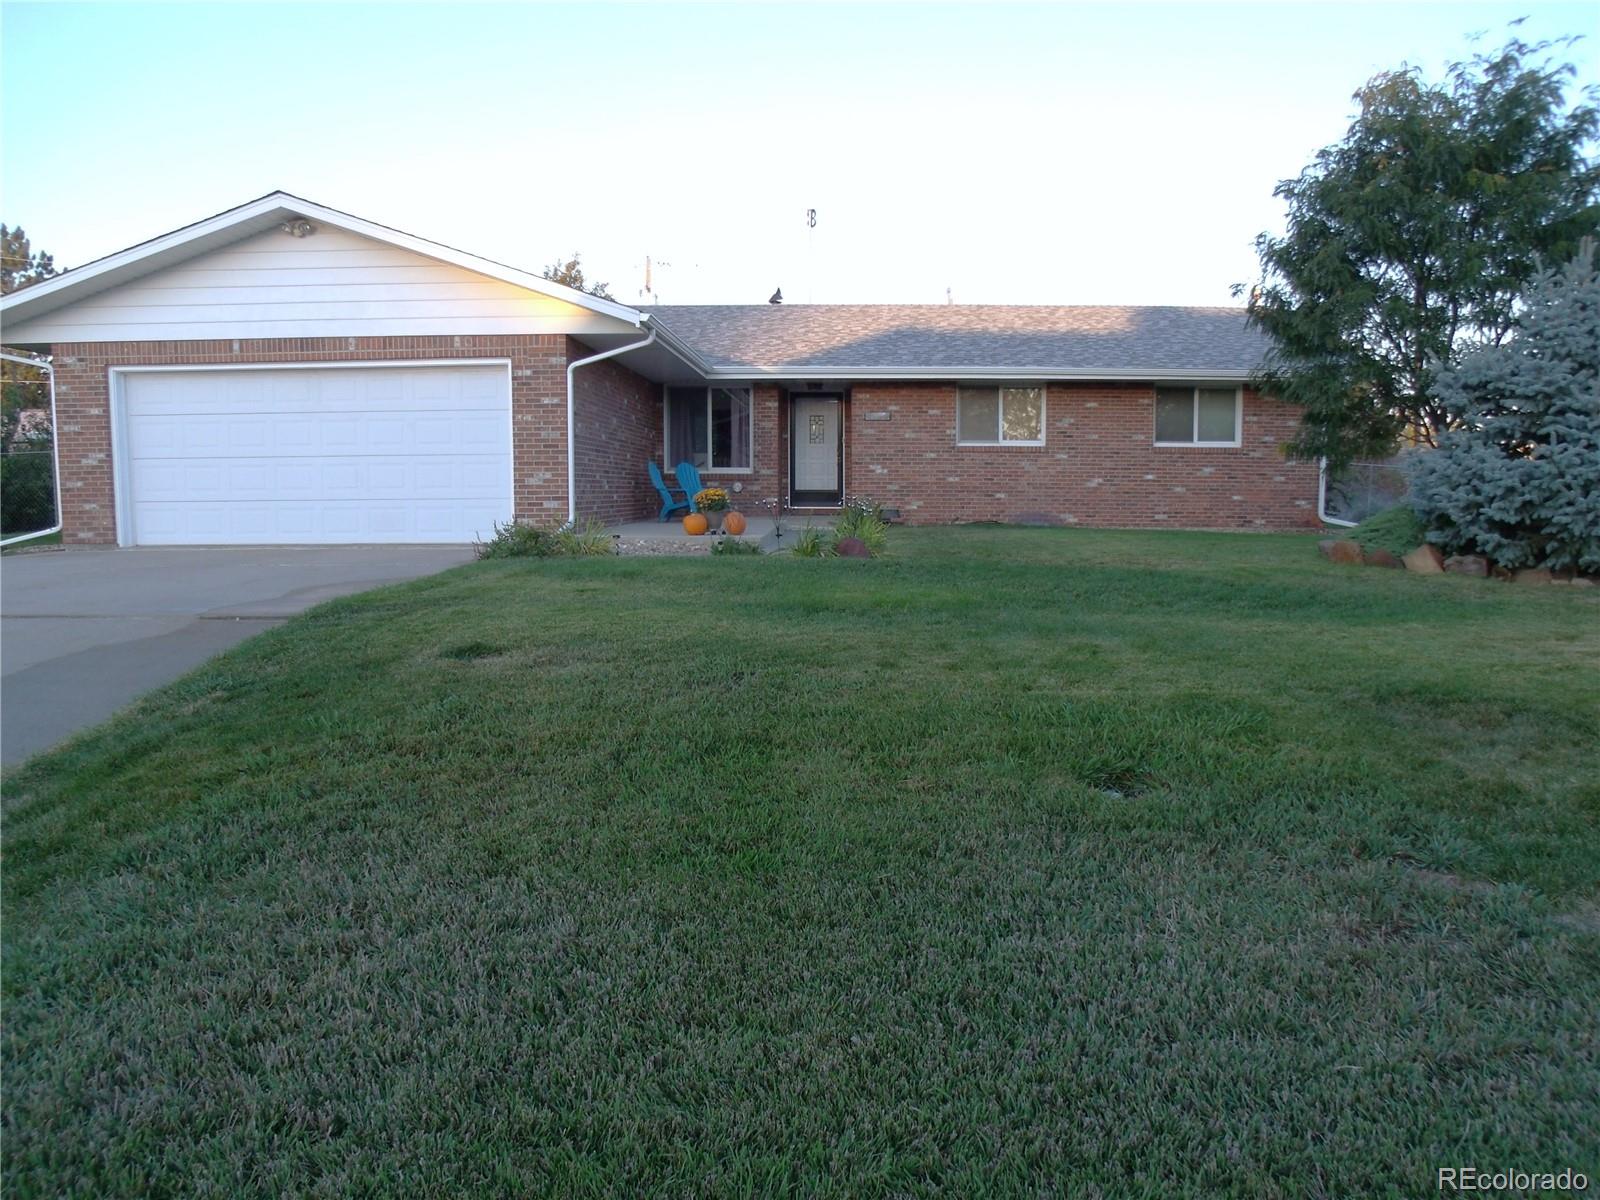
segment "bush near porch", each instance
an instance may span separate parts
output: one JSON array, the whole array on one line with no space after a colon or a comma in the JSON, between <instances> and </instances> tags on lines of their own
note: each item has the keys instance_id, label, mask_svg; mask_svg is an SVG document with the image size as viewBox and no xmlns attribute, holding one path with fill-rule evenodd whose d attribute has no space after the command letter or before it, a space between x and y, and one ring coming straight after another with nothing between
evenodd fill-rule
<instances>
[{"instance_id":1,"label":"bush near porch","mask_svg":"<svg viewBox=\"0 0 1600 1200\"><path fill-rule=\"evenodd\" d=\"M1511 590L1477 580L1343 569L1308 556L1300 537L974 528L895 530L894 555L835 572L783 555L732 570L711 558L499 560L325 605L229 653L91 734L5 778L3 1171L9 1194L818 1194L1421 1194L1441 1163L1573 1165L1596 1178L1600 844L1592 750L1600 724L1600 607L1586 590Z\"/></svg>"}]
</instances>

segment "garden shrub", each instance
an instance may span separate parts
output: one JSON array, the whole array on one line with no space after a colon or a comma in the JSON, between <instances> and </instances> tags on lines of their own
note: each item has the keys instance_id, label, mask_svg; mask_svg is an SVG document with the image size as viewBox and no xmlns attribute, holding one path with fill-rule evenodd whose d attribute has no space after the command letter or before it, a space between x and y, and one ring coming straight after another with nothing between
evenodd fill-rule
<instances>
[{"instance_id":1,"label":"garden shrub","mask_svg":"<svg viewBox=\"0 0 1600 1200\"><path fill-rule=\"evenodd\" d=\"M760 547L757 543L732 537L725 537L713 543L711 553L715 555L731 556L740 555L756 555L761 553Z\"/></svg>"},{"instance_id":2,"label":"garden shrub","mask_svg":"<svg viewBox=\"0 0 1600 1200\"><path fill-rule=\"evenodd\" d=\"M503 524L495 523L493 536L486 541L478 541L475 545L476 557L481 560L520 557L547 557L556 552L554 538L549 531L533 526L510 522Z\"/></svg>"},{"instance_id":3,"label":"garden shrub","mask_svg":"<svg viewBox=\"0 0 1600 1200\"><path fill-rule=\"evenodd\" d=\"M853 514L871 517L886 523L885 512L883 505L870 497L866 496L846 496L841 506L841 517Z\"/></svg>"},{"instance_id":4,"label":"garden shrub","mask_svg":"<svg viewBox=\"0 0 1600 1200\"><path fill-rule=\"evenodd\" d=\"M1540 566L1600 573L1600 273L1596 272L1593 240L1562 269L1543 271L1528 290L1514 336L1501 345L1484 347L1439 374L1433 393L1453 423L1434 452L1415 454L1409 466L1413 505L1427 529L1427 539L1449 552L1481 554L1504 568Z\"/></svg>"},{"instance_id":5,"label":"garden shrub","mask_svg":"<svg viewBox=\"0 0 1600 1200\"><path fill-rule=\"evenodd\" d=\"M510 522L503 524L496 523L493 536L488 541L479 541L474 548L478 559L499 559L503 558L607 555L615 552L614 541L601 522L590 520L580 524L568 523L553 531L535 526Z\"/></svg>"},{"instance_id":6,"label":"garden shrub","mask_svg":"<svg viewBox=\"0 0 1600 1200\"><path fill-rule=\"evenodd\" d=\"M807 526L801 531L791 552L797 556L813 558L828 557L832 552L832 547L822 530L812 526Z\"/></svg>"},{"instance_id":7,"label":"garden shrub","mask_svg":"<svg viewBox=\"0 0 1600 1200\"><path fill-rule=\"evenodd\" d=\"M616 552L615 540L607 530L603 522L590 518L580 523L567 522L556 531L556 554L566 556L587 556L610 555Z\"/></svg>"},{"instance_id":8,"label":"garden shrub","mask_svg":"<svg viewBox=\"0 0 1600 1200\"><path fill-rule=\"evenodd\" d=\"M1350 537L1367 550L1381 549L1401 557L1425 542L1425 528L1413 509L1408 505L1394 505L1370 517L1350 532Z\"/></svg>"},{"instance_id":9,"label":"garden shrub","mask_svg":"<svg viewBox=\"0 0 1600 1200\"><path fill-rule=\"evenodd\" d=\"M861 497L852 497L847 499L842 507L834 529L834 545L848 538L855 538L865 544L871 556L875 557L883 553L887 547L888 528L883 516L882 506L869 498Z\"/></svg>"}]
</instances>

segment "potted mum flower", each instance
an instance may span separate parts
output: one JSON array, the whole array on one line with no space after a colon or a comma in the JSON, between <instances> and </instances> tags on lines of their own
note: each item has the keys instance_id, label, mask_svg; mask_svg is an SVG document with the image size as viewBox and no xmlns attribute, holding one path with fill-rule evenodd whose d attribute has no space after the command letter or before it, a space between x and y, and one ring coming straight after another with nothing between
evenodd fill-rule
<instances>
[{"instance_id":1,"label":"potted mum flower","mask_svg":"<svg viewBox=\"0 0 1600 1200\"><path fill-rule=\"evenodd\" d=\"M724 488L712 486L703 489L694 496L696 508L707 517L708 531L712 533L719 533L726 514L730 506L728 493Z\"/></svg>"}]
</instances>

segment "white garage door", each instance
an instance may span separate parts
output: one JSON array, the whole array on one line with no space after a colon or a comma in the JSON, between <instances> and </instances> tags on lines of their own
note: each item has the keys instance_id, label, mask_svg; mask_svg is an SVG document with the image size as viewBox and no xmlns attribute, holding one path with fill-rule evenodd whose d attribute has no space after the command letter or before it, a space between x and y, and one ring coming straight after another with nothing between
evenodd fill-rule
<instances>
[{"instance_id":1,"label":"white garage door","mask_svg":"<svg viewBox=\"0 0 1600 1200\"><path fill-rule=\"evenodd\" d=\"M509 373L502 364L123 373L121 380L124 437L119 459L124 544L448 543L468 541L512 516Z\"/></svg>"}]
</instances>

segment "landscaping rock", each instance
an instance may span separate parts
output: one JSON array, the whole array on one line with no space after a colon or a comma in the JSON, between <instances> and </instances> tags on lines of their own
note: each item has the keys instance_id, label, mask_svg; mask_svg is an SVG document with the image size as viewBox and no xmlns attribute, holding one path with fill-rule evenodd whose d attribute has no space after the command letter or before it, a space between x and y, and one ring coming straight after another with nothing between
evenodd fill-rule
<instances>
[{"instance_id":1,"label":"landscaping rock","mask_svg":"<svg viewBox=\"0 0 1600 1200\"><path fill-rule=\"evenodd\" d=\"M870 550L862 539L847 537L838 541L835 547L836 554L841 557L860 558L871 558Z\"/></svg>"},{"instance_id":2,"label":"landscaping rock","mask_svg":"<svg viewBox=\"0 0 1600 1200\"><path fill-rule=\"evenodd\" d=\"M1525 568L1514 571L1512 575L1512 582L1520 584L1549 584L1554 580L1551 571L1545 568Z\"/></svg>"},{"instance_id":3,"label":"landscaping rock","mask_svg":"<svg viewBox=\"0 0 1600 1200\"><path fill-rule=\"evenodd\" d=\"M1433 544L1423 544L1403 556L1402 562L1407 570L1418 573L1433 574L1442 573L1444 557L1441 551Z\"/></svg>"},{"instance_id":4,"label":"landscaping rock","mask_svg":"<svg viewBox=\"0 0 1600 1200\"><path fill-rule=\"evenodd\" d=\"M1593 578L1582 576L1574 576L1570 583L1574 586L1585 587L1592 587L1597 586L1597 581Z\"/></svg>"},{"instance_id":5,"label":"landscaping rock","mask_svg":"<svg viewBox=\"0 0 1600 1200\"><path fill-rule=\"evenodd\" d=\"M1443 565L1445 571L1479 578L1486 577L1489 573L1489 565L1487 559L1479 555L1454 555L1445 559Z\"/></svg>"},{"instance_id":6,"label":"landscaping rock","mask_svg":"<svg viewBox=\"0 0 1600 1200\"><path fill-rule=\"evenodd\" d=\"M1398 569L1403 567L1402 560L1391 552L1380 547L1374 547L1364 550L1363 560L1366 565L1385 568Z\"/></svg>"},{"instance_id":7,"label":"landscaping rock","mask_svg":"<svg viewBox=\"0 0 1600 1200\"><path fill-rule=\"evenodd\" d=\"M632 538L620 537L615 540L616 551L619 555L650 556L709 555L713 544L712 539L704 537L694 538L664 536L659 538L638 537Z\"/></svg>"},{"instance_id":8,"label":"landscaping rock","mask_svg":"<svg viewBox=\"0 0 1600 1200\"><path fill-rule=\"evenodd\" d=\"M1359 564L1363 561L1361 548L1358 543L1347 539L1324 539L1318 543L1319 551L1330 561L1347 564Z\"/></svg>"}]
</instances>

